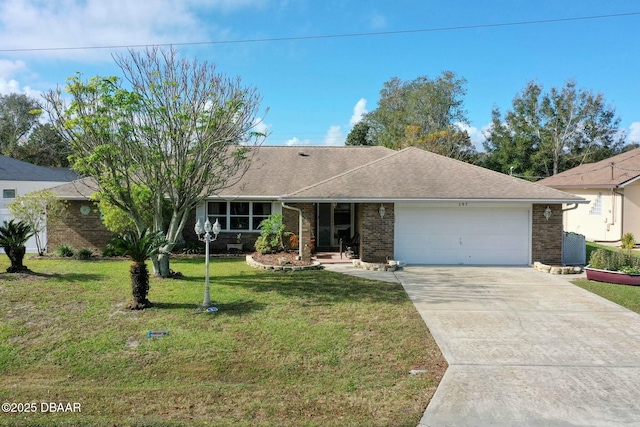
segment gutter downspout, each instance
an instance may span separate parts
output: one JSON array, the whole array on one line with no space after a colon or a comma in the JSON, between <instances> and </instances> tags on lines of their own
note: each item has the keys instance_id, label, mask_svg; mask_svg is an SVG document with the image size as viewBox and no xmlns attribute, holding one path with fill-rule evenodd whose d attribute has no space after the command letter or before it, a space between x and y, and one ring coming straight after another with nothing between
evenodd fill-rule
<instances>
[{"instance_id":1,"label":"gutter downspout","mask_svg":"<svg viewBox=\"0 0 640 427\"><path fill-rule=\"evenodd\" d=\"M562 212L565 212L577 209L579 205L578 203L573 203L573 206L571 207L561 209Z\"/></svg>"},{"instance_id":2,"label":"gutter downspout","mask_svg":"<svg viewBox=\"0 0 640 427\"><path fill-rule=\"evenodd\" d=\"M286 203L282 202L281 201L282 207L283 207L287 209L293 210L298 212L299 217L299 221L298 246L299 256L298 254L299 259L302 259L303 252L302 239L302 232L303 224L302 213L301 209L293 207L286 205Z\"/></svg>"},{"instance_id":3,"label":"gutter downspout","mask_svg":"<svg viewBox=\"0 0 640 427\"><path fill-rule=\"evenodd\" d=\"M621 193L617 191L617 186L612 189L612 193L621 197L620 208L620 241L622 241L622 238L624 234L624 203L625 197L624 193ZM617 205L614 205L614 210L616 206ZM614 200L615 202L615 198L614 196ZM617 214L617 210L615 213Z\"/></svg>"}]
</instances>

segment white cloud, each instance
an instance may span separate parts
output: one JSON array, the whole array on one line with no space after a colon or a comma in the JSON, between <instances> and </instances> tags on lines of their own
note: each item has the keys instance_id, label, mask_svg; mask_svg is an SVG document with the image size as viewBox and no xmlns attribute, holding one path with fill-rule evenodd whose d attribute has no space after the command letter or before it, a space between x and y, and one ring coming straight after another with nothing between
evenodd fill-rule
<instances>
[{"instance_id":1,"label":"white cloud","mask_svg":"<svg viewBox=\"0 0 640 427\"><path fill-rule=\"evenodd\" d=\"M340 126L332 125L327 132L324 139L324 145L336 146L337 145L344 145L345 137L342 132Z\"/></svg>"},{"instance_id":2,"label":"white cloud","mask_svg":"<svg viewBox=\"0 0 640 427\"><path fill-rule=\"evenodd\" d=\"M374 12L369 15L369 24L372 29L379 30L387 27L387 21L385 16L377 12Z\"/></svg>"},{"instance_id":3,"label":"white cloud","mask_svg":"<svg viewBox=\"0 0 640 427\"><path fill-rule=\"evenodd\" d=\"M0 79L7 79L12 77L18 72L26 69L26 65L24 61L16 60L18 61L13 61L5 59L0 59Z\"/></svg>"},{"instance_id":4,"label":"white cloud","mask_svg":"<svg viewBox=\"0 0 640 427\"><path fill-rule=\"evenodd\" d=\"M293 137L284 143L288 146L318 146L322 145L331 146L335 146L344 145L345 137L342 132L341 127L337 125L331 125L327 131L321 143L317 140L307 139L301 139L297 137Z\"/></svg>"},{"instance_id":5,"label":"white cloud","mask_svg":"<svg viewBox=\"0 0 640 427\"><path fill-rule=\"evenodd\" d=\"M305 145L309 145L309 144L302 143L304 142L299 139L300 138L295 137L286 141L286 145L289 146Z\"/></svg>"},{"instance_id":6,"label":"white cloud","mask_svg":"<svg viewBox=\"0 0 640 427\"><path fill-rule=\"evenodd\" d=\"M363 115L367 113L366 106L367 101L363 98L361 98L355 105L353 110L353 114L350 120L350 125L353 126L357 123L362 119Z\"/></svg>"},{"instance_id":7,"label":"white cloud","mask_svg":"<svg viewBox=\"0 0 640 427\"><path fill-rule=\"evenodd\" d=\"M272 126L271 124L267 124L261 119L255 119L253 123L253 131L263 133L263 134L268 135L270 132Z\"/></svg>"},{"instance_id":8,"label":"white cloud","mask_svg":"<svg viewBox=\"0 0 640 427\"><path fill-rule=\"evenodd\" d=\"M183 0L179 1L167 0L140 1L122 0L67 0L50 2L27 0L0 0L0 37L3 49L29 49L109 46L146 45L200 41L223 34L227 31L216 25L209 14L217 14L253 8L264 8L270 0ZM110 52L100 49L87 50L37 50L37 56L111 60Z\"/></svg>"},{"instance_id":9,"label":"white cloud","mask_svg":"<svg viewBox=\"0 0 640 427\"><path fill-rule=\"evenodd\" d=\"M640 122L633 122L629 127L630 130L628 134L627 141L630 143L640 143Z\"/></svg>"},{"instance_id":10,"label":"white cloud","mask_svg":"<svg viewBox=\"0 0 640 427\"><path fill-rule=\"evenodd\" d=\"M21 87L20 83L14 79L6 79L0 78L0 95L6 95L14 93L24 94L32 98L34 98L40 101L42 93L41 91L33 90L30 86Z\"/></svg>"},{"instance_id":11,"label":"white cloud","mask_svg":"<svg viewBox=\"0 0 640 427\"><path fill-rule=\"evenodd\" d=\"M486 139L484 135L485 132L490 129L491 123L488 124L481 129L477 128L466 123L459 122L455 124L461 131L466 131L469 136L472 143L477 148L482 148L482 144Z\"/></svg>"}]
</instances>

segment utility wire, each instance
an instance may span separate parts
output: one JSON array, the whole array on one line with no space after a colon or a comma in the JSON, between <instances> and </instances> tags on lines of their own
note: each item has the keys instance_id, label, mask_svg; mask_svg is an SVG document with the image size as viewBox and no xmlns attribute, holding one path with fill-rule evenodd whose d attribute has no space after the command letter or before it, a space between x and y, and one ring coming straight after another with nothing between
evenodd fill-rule
<instances>
[{"instance_id":1,"label":"utility wire","mask_svg":"<svg viewBox=\"0 0 640 427\"><path fill-rule=\"evenodd\" d=\"M70 47L30 48L0 49L0 53L15 52L80 50L114 49L129 48L138 48L154 46L180 46L213 45L291 41L297 41L340 38L349 38L379 36L433 32L456 31L474 29L493 28L513 26L535 25L542 24L580 21L635 16L640 15L640 12L630 12L626 13L577 17L511 22L503 23L470 25L406 30L337 34L304 36L267 38L236 40L168 43L94 46Z\"/></svg>"}]
</instances>

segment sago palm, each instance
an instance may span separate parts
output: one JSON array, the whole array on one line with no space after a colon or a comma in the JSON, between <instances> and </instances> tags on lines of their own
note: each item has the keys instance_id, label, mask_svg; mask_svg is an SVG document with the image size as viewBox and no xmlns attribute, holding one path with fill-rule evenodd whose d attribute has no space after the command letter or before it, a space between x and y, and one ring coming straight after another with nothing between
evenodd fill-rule
<instances>
[{"instance_id":1,"label":"sago palm","mask_svg":"<svg viewBox=\"0 0 640 427\"><path fill-rule=\"evenodd\" d=\"M2 247L7 255L11 263L10 267L6 271L10 273L28 271L27 267L23 265L23 260L26 252L26 248L25 244L34 233L30 226L22 221L17 222L10 220L3 223L0 227L0 247Z\"/></svg>"},{"instance_id":2,"label":"sago palm","mask_svg":"<svg viewBox=\"0 0 640 427\"><path fill-rule=\"evenodd\" d=\"M134 231L115 237L111 243L113 248L124 256L129 257L133 262L130 268L130 272L133 300L129 307L138 310L153 306L147 297L149 290L149 273L145 261L158 252L164 240L163 232L153 233L146 230L141 235Z\"/></svg>"}]
</instances>

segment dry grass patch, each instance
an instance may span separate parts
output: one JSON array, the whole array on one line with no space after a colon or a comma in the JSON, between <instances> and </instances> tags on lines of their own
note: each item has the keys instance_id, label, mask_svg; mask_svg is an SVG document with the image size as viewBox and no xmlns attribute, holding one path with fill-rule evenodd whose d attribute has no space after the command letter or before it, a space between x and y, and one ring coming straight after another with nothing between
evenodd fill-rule
<instances>
[{"instance_id":1,"label":"dry grass patch","mask_svg":"<svg viewBox=\"0 0 640 427\"><path fill-rule=\"evenodd\" d=\"M39 275L18 277L0 273L0 315L5 320L0 327L0 397L3 402L80 402L82 413L56 413L0 414L0 425L204 426L208 425L297 426L416 426L446 368L446 363L423 322L400 285L363 280L323 271L279 273L250 269L242 260L215 260L212 264L212 298L219 311L211 314L198 307L204 291L204 259L182 259L173 261L172 267L186 275L182 280L152 279L149 297L155 307L137 313L123 308L131 298L127 261L27 260L26 265ZM146 338L148 330L168 330L169 335L159 338ZM411 375L413 369L426 369L425 374ZM9 262L1 256L0 271Z\"/></svg>"}]
</instances>

